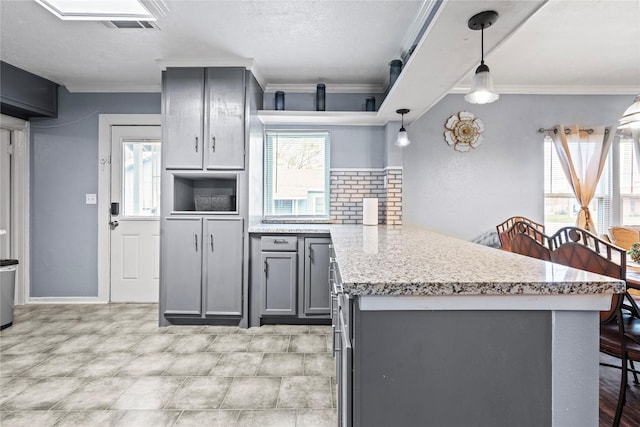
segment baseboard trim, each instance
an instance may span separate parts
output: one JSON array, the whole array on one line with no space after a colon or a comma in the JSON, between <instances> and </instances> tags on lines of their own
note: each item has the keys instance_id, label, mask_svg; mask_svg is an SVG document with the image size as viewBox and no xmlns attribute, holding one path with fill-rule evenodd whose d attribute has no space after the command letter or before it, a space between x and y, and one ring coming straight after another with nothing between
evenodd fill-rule
<instances>
[{"instance_id":1,"label":"baseboard trim","mask_svg":"<svg viewBox=\"0 0 640 427\"><path fill-rule=\"evenodd\" d=\"M25 304L108 304L110 301L101 300L96 297L29 297Z\"/></svg>"}]
</instances>

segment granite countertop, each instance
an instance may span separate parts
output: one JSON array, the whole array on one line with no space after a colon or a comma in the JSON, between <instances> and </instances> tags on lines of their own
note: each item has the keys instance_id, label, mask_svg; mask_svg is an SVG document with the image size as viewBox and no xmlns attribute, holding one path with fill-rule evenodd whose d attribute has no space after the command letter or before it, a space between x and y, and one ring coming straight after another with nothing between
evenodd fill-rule
<instances>
[{"instance_id":1,"label":"granite countertop","mask_svg":"<svg viewBox=\"0 0 640 427\"><path fill-rule=\"evenodd\" d=\"M624 292L625 286L623 281L479 245L417 227L399 226L333 225L329 226L344 289L353 295L532 295L559 294L607 294Z\"/></svg>"},{"instance_id":2,"label":"granite countertop","mask_svg":"<svg viewBox=\"0 0 640 427\"><path fill-rule=\"evenodd\" d=\"M308 233L329 234L331 224L327 223L316 223L312 224L308 223L266 223L256 222L250 224L248 228L248 233Z\"/></svg>"}]
</instances>

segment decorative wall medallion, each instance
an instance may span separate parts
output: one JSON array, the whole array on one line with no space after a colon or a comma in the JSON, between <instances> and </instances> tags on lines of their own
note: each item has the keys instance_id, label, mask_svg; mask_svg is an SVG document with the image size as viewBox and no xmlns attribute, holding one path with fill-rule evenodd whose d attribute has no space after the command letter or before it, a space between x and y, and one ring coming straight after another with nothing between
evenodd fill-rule
<instances>
[{"instance_id":1,"label":"decorative wall medallion","mask_svg":"<svg viewBox=\"0 0 640 427\"><path fill-rule=\"evenodd\" d=\"M447 129L444 133L445 141L456 150L461 152L465 152L480 145L483 139L481 134L484 130L484 123L479 119L477 119L473 113L466 111L462 111L449 117L446 122L445 127Z\"/></svg>"}]
</instances>

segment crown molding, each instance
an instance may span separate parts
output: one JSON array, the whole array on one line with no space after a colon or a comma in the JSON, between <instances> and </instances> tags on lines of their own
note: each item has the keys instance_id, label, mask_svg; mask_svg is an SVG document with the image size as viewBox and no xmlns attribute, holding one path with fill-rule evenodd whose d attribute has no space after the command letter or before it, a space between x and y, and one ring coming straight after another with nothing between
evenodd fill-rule
<instances>
[{"instance_id":1,"label":"crown molding","mask_svg":"<svg viewBox=\"0 0 640 427\"><path fill-rule=\"evenodd\" d=\"M384 88L382 85L364 84L326 84L326 93L384 93ZM316 93L317 84L313 83L314 84L267 84L264 90L267 93L272 93L278 91L283 91L286 93Z\"/></svg>"},{"instance_id":2,"label":"crown molding","mask_svg":"<svg viewBox=\"0 0 640 427\"><path fill-rule=\"evenodd\" d=\"M637 95L640 91L640 87L636 86L574 86L552 85L494 85L496 91L500 94L518 94L541 95ZM465 94L470 90L470 86L458 85L449 90L449 94Z\"/></svg>"},{"instance_id":3,"label":"crown molding","mask_svg":"<svg viewBox=\"0 0 640 427\"><path fill-rule=\"evenodd\" d=\"M232 58L227 59L191 59L173 60L157 59L156 63L160 68L162 70L166 70L167 67L243 67L252 72L261 87L264 91L265 85L264 78L257 68L254 59Z\"/></svg>"},{"instance_id":4,"label":"crown molding","mask_svg":"<svg viewBox=\"0 0 640 427\"><path fill-rule=\"evenodd\" d=\"M239 58L214 59L206 58L196 58L194 59L177 59L173 60L161 59L157 59L156 63L162 70L166 70L167 67L244 67L251 70L254 68L255 63L253 59Z\"/></svg>"},{"instance_id":5,"label":"crown molding","mask_svg":"<svg viewBox=\"0 0 640 427\"><path fill-rule=\"evenodd\" d=\"M126 85L118 84L110 85L102 83L89 83L85 84L63 84L70 93L161 93L161 84L145 85L135 85L137 84Z\"/></svg>"}]
</instances>

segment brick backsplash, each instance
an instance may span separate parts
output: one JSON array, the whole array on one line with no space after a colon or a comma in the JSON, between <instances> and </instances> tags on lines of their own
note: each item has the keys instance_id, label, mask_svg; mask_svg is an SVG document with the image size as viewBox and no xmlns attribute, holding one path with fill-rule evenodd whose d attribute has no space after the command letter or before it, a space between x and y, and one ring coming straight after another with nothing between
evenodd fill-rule
<instances>
[{"instance_id":1,"label":"brick backsplash","mask_svg":"<svg viewBox=\"0 0 640 427\"><path fill-rule=\"evenodd\" d=\"M378 222L381 224L398 225L402 224L402 168L386 168L384 169L360 170L351 170L343 169L330 171L330 215L333 223L353 224L362 223L362 199L378 197ZM388 183L385 189L385 177Z\"/></svg>"}]
</instances>

